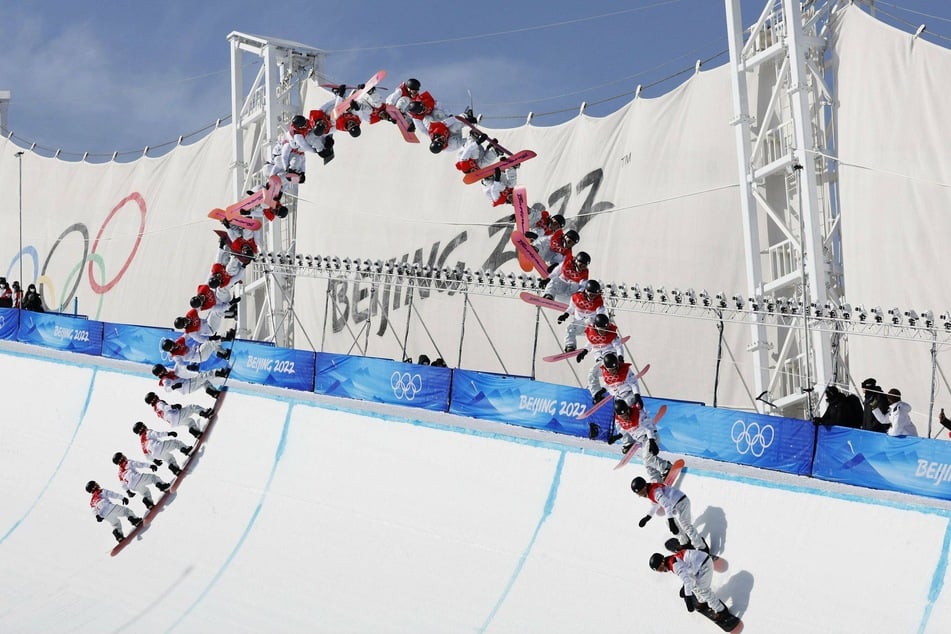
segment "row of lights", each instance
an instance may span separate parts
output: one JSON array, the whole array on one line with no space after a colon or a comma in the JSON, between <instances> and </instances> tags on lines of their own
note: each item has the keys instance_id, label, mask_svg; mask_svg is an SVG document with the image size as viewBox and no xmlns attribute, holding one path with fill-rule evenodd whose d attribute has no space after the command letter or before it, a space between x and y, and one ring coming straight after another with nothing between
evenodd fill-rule
<instances>
[{"instance_id":1,"label":"row of lights","mask_svg":"<svg viewBox=\"0 0 951 634\"><path fill-rule=\"evenodd\" d=\"M695 306L724 309L730 308L740 311L748 310L752 312L848 321L863 324L881 324L931 329L940 324L946 330L951 331L951 311L940 314L937 321L932 310L903 310L896 306L884 311L879 305L868 309L863 305L853 306L847 303L837 305L831 302L806 304L801 300L771 296L754 298L737 295L728 298L724 293L710 294L704 289L698 293L691 289L681 291L677 288L667 291L664 287L640 286L636 284L631 286L607 284L605 288L609 297L676 305Z\"/></svg>"},{"instance_id":2,"label":"row of lights","mask_svg":"<svg viewBox=\"0 0 951 634\"><path fill-rule=\"evenodd\" d=\"M866 309L863 305L853 306L845 302L837 306L831 302L806 304L800 300L773 296L744 298L740 295L727 296L724 292L711 295L706 289L697 292L692 288L684 289L659 287L608 283L604 285L604 296L615 299L657 303L666 305L723 309L783 316L800 316L841 321L859 324L876 324L931 329L938 325L951 332L951 311L940 314L937 321L932 310L902 310L897 307L885 310L878 306ZM263 264L280 265L307 269L402 276L441 281L451 281L490 287L535 290L540 288L538 276L533 275L482 271L463 268L433 267L416 263L322 256L261 253L256 259Z\"/></svg>"},{"instance_id":3,"label":"row of lights","mask_svg":"<svg viewBox=\"0 0 951 634\"><path fill-rule=\"evenodd\" d=\"M435 267L406 262L343 258L328 256L293 255L270 253L260 253L256 259L260 264L295 267L305 269L387 275L394 275L439 280L465 282L474 284L512 288L531 289L539 288L539 278L533 275L483 271L460 267L451 269L447 267Z\"/></svg>"}]
</instances>

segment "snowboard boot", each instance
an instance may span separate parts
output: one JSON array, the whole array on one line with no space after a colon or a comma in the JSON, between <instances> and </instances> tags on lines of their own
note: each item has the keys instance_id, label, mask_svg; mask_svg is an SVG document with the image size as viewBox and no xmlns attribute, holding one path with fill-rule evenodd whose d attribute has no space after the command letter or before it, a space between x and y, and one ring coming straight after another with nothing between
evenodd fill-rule
<instances>
[{"instance_id":1,"label":"snowboard boot","mask_svg":"<svg viewBox=\"0 0 951 634\"><path fill-rule=\"evenodd\" d=\"M217 399L220 394L220 390L218 390L212 387L209 387L205 390L207 395L211 396L212 398Z\"/></svg>"},{"instance_id":2,"label":"snowboard boot","mask_svg":"<svg viewBox=\"0 0 951 634\"><path fill-rule=\"evenodd\" d=\"M595 405L605 398L607 394L606 388L601 387L597 392L592 395L592 400ZM568 346L572 349L570 350L566 349L566 352L574 351L572 350L576 349L572 346Z\"/></svg>"},{"instance_id":3,"label":"snowboard boot","mask_svg":"<svg viewBox=\"0 0 951 634\"><path fill-rule=\"evenodd\" d=\"M157 489L163 492L168 491L171 485L167 483L163 482L159 482L155 485Z\"/></svg>"},{"instance_id":4,"label":"snowboard boot","mask_svg":"<svg viewBox=\"0 0 951 634\"><path fill-rule=\"evenodd\" d=\"M623 438L623 434L613 434L615 435L610 435L608 439L608 443L609 445L613 445L615 443L619 440ZM622 449L625 454L629 448L628 446L627 450L623 450L623 447Z\"/></svg>"},{"instance_id":5,"label":"snowboard boot","mask_svg":"<svg viewBox=\"0 0 951 634\"><path fill-rule=\"evenodd\" d=\"M133 526L137 527L142 524L143 519L136 516L132 516L128 519Z\"/></svg>"},{"instance_id":6,"label":"snowboard boot","mask_svg":"<svg viewBox=\"0 0 951 634\"><path fill-rule=\"evenodd\" d=\"M224 350L219 350L216 354L217 357L226 360L230 359L231 355L231 349L222 349ZM217 370L216 373L217 375Z\"/></svg>"},{"instance_id":7,"label":"snowboard boot","mask_svg":"<svg viewBox=\"0 0 951 634\"><path fill-rule=\"evenodd\" d=\"M230 368L220 368L214 371L215 377L226 378L230 375ZM228 352L228 357L221 357L226 358L230 357L230 349Z\"/></svg>"},{"instance_id":8,"label":"snowboard boot","mask_svg":"<svg viewBox=\"0 0 951 634\"><path fill-rule=\"evenodd\" d=\"M622 454L626 454L630 451L634 444L633 442L627 442L622 445Z\"/></svg>"},{"instance_id":9,"label":"snowboard boot","mask_svg":"<svg viewBox=\"0 0 951 634\"><path fill-rule=\"evenodd\" d=\"M226 333L223 339L225 341L233 341L236 335L236 331L233 327L226 332Z\"/></svg>"},{"instance_id":10,"label":"snowboard boot","mask_svg":"<svg viewBox=\"0 0 951 634\"><path fill-rule=\"evenodd\" d=\"M156 459L152 461L155 466L161 466L163 463L163 461L159 459Z\"/></svg>"},{"instance_id":11,"label":"snowboard boot","mask_svg":"<svg viewBox=\"0 0 951 634\"><path fill-rule=\"evenodd\" d=\"M668 462L666 467L661 476L661 482L664 482L669 474L672 467L672 464Z\"/></svg>"},{"instance_id":12,"label":"snowboard boot","mask_svg":"<svg viewBox=\"0 0 951 634\"><path fill-rule=\"evenodd\" d=\"M143 502L147 510L151 510L154 506L154 502L151 499L147 498L143 498Z\"/></svg>"},{"instance_id":13,"label":"snowboard boot","mask_svg":"<svg viewBox=\"0 0 951 634\"><path fill-rule=\"evenodd\" d=\"M600 430L599 426L595 423L589 423L589 432L588 437L592 440L596 439L600 435Z\"/></svg>"},{"instance_id":14,"label":"snowboard boot","mask_svg":"<svg viewBox=\"0 0 951 634\"><path fill-rule=\"evenodd\" d=\"M188 456L193 448L192 446L185 446L181 448L181 452L187 456Z\"/></svg>"},{"instance_id":15,"label":"snowboard boot","mask_svg":"<svg viewBox=\"0 0 951 634\"><path fill-rule=\"evenodd\" d=\"M173 475L177 476L181 473L181 469L179 467L172 463L169 464L169 469L173 474Z\"/></svg>"},{"instance_id":16,"label":"snowboard boot","mask_svg":"<svg viewBox=\"0 0 951 634\"><path fill-rule=\"evenodd\" d=\"M121 530L119 529L113 529L112 534L118 543L121 543L125 538Z\"/></svg>"},{"instance_id":17,"label":"snowboard boot","mask_svg":"<svg viewBox=\"0 0 951 634\"><path fill-rule=\"evenodd\" d=\"M207 408L198 413L202 418L209 419L214 415L214 411L213 408Z\"/></svg>"},{"instance_id":18,"label":"snowboard boot","mask_svg":"<svg viewBox=\"0 0 951 634\"><path fill-rule=\"evenodd\" d=\"M196 428L192 427L189 428L189 433L198 440L202 435L202 432Z\"/></svg>"}]
</instances>

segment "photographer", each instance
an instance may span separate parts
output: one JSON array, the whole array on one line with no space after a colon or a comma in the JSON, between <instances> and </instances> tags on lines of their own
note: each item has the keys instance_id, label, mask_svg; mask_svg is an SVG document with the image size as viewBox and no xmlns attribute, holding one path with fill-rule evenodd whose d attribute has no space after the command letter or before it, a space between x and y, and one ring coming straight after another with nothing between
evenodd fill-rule
<instances>
[{"instance_id":1,"label":"photographer","mask_svg":"<svg viewBox=\"0 0 951 634\"><path fill-rule=\"evenodd\" d=\"M861 386L864 391L864 409L862 425L862 429L870 431L885 432L888 430L888 425L883 425L879 423L873 411L877 410L883 415L887 413L889 404L881 387L878 386L875 378L868 378L862 382Z\"/></svg>"}]
</instances>

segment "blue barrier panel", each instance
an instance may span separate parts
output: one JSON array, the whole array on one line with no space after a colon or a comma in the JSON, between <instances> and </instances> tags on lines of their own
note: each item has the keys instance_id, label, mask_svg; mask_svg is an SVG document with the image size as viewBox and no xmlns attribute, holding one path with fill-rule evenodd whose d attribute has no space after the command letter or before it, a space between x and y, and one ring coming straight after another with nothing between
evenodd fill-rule
<instances>
[{"instance_id":1,"label":"blue barrier panel","mask_svg":"<svg viewBox=\"0 0 951 634\"><path fill-rule=\"evenodd\" d=\"M20 316L20 310L13 308L0 308L0 339L5 340L15 340L18 328Z\"/></svg>"},{"instance_id":2,"label":"blue barrier panel","mask_svg":"<svg viewBox=\"0 0 951 634\"><path fill-rule=\"evenodd\" d=\"M24 311L21 315L18 329L17 338L21 342L43 346L59 350L64 350L93 355L100 355L103 331L103 323L59 314L43 313Z\"/></svg>"},{"instance_id":3,"label":"blue barrier panel","mask_svg":"<svg viewBox=\"0 0 951 634\"><path fill-rule=\"evenodd\" d=\"M666 403L669 410L658 426L661 449L666 451L804 475L810 474L814 441L814 425L808 421L733 410L700 406L695 404L657 399L644 399L652 405Z\"/></svg>"},{"instance_id":4,"label":"blue barrier panel","mask_svg":"<svg viewBox=\"0 0 951 634\"><path fill-rule=\"evenodd\" d=\"M591 396L585 389L540 382L526 378L484 373L457 369L453 371L452 396L449 411L454 414L509 423L521 426L549 430L575 436L588 437L591 423L597 424L600 438L605 439L614 416L610 405L603 407L589 419L579 420L578 416L591 406Z\"/></svg>"},{"instance_id":5,"label":"blue barrier panel","mask_svg":"<svg viewBox=\"0 0 951 634\"><path fill-rule=\"evenodd\" d=\"M169 367L170 361L169 354L161 350L160 345L162 338L178 338L181 334L171 329L165 328L119 324L107 322L103 324L102 357L125 360L153 365L159 362Z\"/></svg>"},{"instance_id":6,"label":"blue barrier panel","mask_svg":"<svg viewBox=\"0 0 951 634\"><path fill-rule=\"evenodd\" d=\"M415 407L436 411L447 411L451 372L448 368L420 365L377 358L355 357L340 354L318 353L317 358L314 391L318 393L375 402Z\"/></svg>"},{"instance_id":7,"label":"blue barrier panel","mask_svg":"<svg viewBox=\"0 0 951 634\"><path fill-rule=\"evenodd\" d=\"M315 365L315 353L309 351L281 348L272 345L246 341L235 341L229 362L232 368L230 378L246 382L304 391L310 391L314 383ZM201 368L224 367L226 362L214 356ZM225 342L225 347L232 345Z\"/></svg>"},{"instance_id":8,"label":"blue barrier panel","mask_svg":"<svg viewBox=\"0 0 951 634\"><path fill-rule=\"evenodd\" d=\"M907 437L891 437L882 433L839 427L820 426L812 476L818 478L877 489L898 491L942 499L951 499L951 443L934 439Z\"/></svg>"}]
</instances>

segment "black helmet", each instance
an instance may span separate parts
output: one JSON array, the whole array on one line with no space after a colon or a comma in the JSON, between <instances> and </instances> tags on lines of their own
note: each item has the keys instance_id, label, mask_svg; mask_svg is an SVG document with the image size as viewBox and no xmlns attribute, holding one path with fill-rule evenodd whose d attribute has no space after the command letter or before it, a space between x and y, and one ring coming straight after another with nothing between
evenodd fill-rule
<instances>
[{"instance_id":1,"label":"black helmet","mask_svg":"<svg viewBox=\"0 0 951 634\"><path fill-rule=\"evenodd\" d=\"M117 452L113 455L112 460L113 464L118 465L123 461L126 459L126 458L122 452Z\"/></svg>"},{"instance_id":2,"label":"black helmet","mask_svg":"<svg viewBox=\"0 0 951 634\"><path fill-rule=\"evenodd\" d=\"M328 129L328 123L322 119L314 122L313 133L317 136L322 136L327 133Z\"/></svg>"},{"instance_id":3,"label":"black helmet","mask_svg":"<svg viewBox=\"0 0 951 634\"><path fill-rule=\"evenodd\" d=\"M175 318L174 323L174 327L177 329L185 329L190 321L184 316L180 316Z\"/></svg>"},{"instance_id":4,"label":"black helmet","mask_svg":"<svg viewBox=\"0 0 951 634\"><path fill-rule=\"evenodd\" d=\"M167 352L171 352L175 347L175 341L167 338L163 338L161 342L161 347L163 351Z\"/></svg>"},{"instance_id":5,"label":"black helmet","mask_svg":"<svg viewBox=\"0 0 951 634\"><path fill-rule=\"evenodd\" d=\"M221 286L222 280L221 274L217 272L210 276L208 282L208 286L213 289L215 289Z\"/></svg>"},{"instance_id":6,"label":"black helmet","mask_svg":"<svg viewBox=\"0 0 951 634\"><path fill-rule=\"evenodd\" d=\"M308 125L308 119L302 115L297 115L293 117L291 123L291 127L296 131L302 132L307 129Z\"/></svg>"},{"instance_id":7,"label":"black helmet","mask_svg":"<svg viewBox=\"0 0 951 634\"><path fill-rule=\"evenodd\" d=\"M628 404L622 399L617 399L614 404L614 411L616 415L621 416L627 416L630 412L630 408Z\"/></svg>"},{"instance_id":8,"label":"black helmet","mask_svg":"<svg viewBox=\"0 0 951 634\"><path fill-rule=\"evenodd\" d=\"M665 557L659 553L653 553L649 560L649 567L653 570L657 571L660 567L665 561Z\"/></svg>"},{"instance_id":9,"label":"black helmet","mask_svg":"<svg viewBox=\"0 0 951 634\"><path fill-rule=\"evenodd\" d=\"M634 493L638 493L644 489L647 485L646 481L642 476L638 476L633 478L631 482L631 489Z\"/></svg>"},{"instance_id":10,"label":"black helmet","mask_svg":"<svg viewBox=\"0 0 951 634\"><path fill-rule=\"evenodd\" d=\"M603 330L607 329L610 325L610 319L608 315L603 313L600 313L594 316L593 325L597 328Z\"/></svg>"},{"instance_id":11,"label":"black helmet","mask_svg":"<svg viewBox=\"0 0 951 634\"><path fill-rule=\"evenodd\" d=\"M407 111L412 114L419 115L424 114L426 106L423 102L418 100L415 100L410 102L407 106Z\"/></svg>"},{"instance_id":12,"label":"black helmet","mask_svg":"<svg viewBox=\"0 0 951 634\"><path fill-rule=\"evenodd\" d=\"M563 215L560 214L556 214L549 217L549 223L556 223L560 227L565 227L565 219Z\"/></svg>"},{"instance_id":13,"label":"black helmet","mask_svg":"<svg viewBox=\"0 0 951 634\"><path fill-rule=\"evenodd\" d=\"M618 357L615 353L612 352L605 354L602 360L604 367L611 370L616 370L619 366L619 361Z\"/></svg>"},{"instance_id":14,"label":"black helmet","mask_svg":"<svg viewBox=\"0 0 951 634\"><path fill-rule=\"evenodd\" d=\"M571 229L564 233L564 238L569 239L576 243L580 242L580 236L577 231Z\"/></svg>"},{"instance_id":15,"label":"black helmet","mask_svg":"<svg viewBox=\"0 0 951 634\"><path fill-rule=\"evenodd\" d=\"M346 125L346 129L350 136L355 138L360 136L361 130L359 123L355 121L349 121Z\"/></svg>"},{"instance_id":16,"label":"black helmet","mask_svg":"<svg viewBox=\"0 0 951 634\"><path fill-rule=\"evenodd\" d=\"M152 374L157 377L162 377L167 371L165 367L161 364L155 364L152 369Z\"/></svg>"},{"instance_id":17,"label":"black helmet","mask_svg":"<svg viewBox=\"0 0 951 634\"><path fill-rule=\"evenodd\" d=\"M145 395L145 400L146 404L151 405L160 400L156 393L152 392L148 392L146 396Z\"/></svg>"},{"instance_id":18,"label":"black helmet","mask_svg":"<svg viewBox=\"0 0 951 634\"><path fill-rule=\"evenodd\" d=\"M134 425L132 429L134 433L139 434L147 430L147 426L141 421L137 421Z\"/></svg>"},{"instance_id":19,"label":"black helmet","mask_svg":"<svg viewBox=\"0 0 951 634\"><path fill-rule=\"evenodd\" d=\"M189 304L191 308L199 309L203 305L204 301L202 295L195 295L190 299Z\"/></svg>"},{"instance_id":20,"label":"black helmet","mask_svg":"<svg viewBox=\"0 0 951 634\"><path fill-rule=\"evenodd\" d=\"M587 252L581 251L574 258L576 262L583 264L586 266L590 264L591 260L590 256Z\"/></svg>"},{"instance_id":21,"label":"black helmet","mask_svg":"<svg viewBox=\"0 0 951 634\"><path fill-rule=\"evenodd\" d=\"M419 80L415 78L409 78L405 83L406 88L411 91L417 92L421 89L421 84Z\"/></svg>"},{"instance_id":22,"label":"black helmet","mask_svg":"<svg viewBox=\"0 0 951 634\"><path fill-rule=\"evenodd\" d=\"M100 488L97 482L93 480L89 480L85 486L85 491L88 493L92 493Z\"/></svg>"},{"instance_id":23,"label":"black helmet","mask_svg":"<svg viewBox=\"0 0 951 634\"><path fill-rule=\"evenodd\" d=\"M435 136L437 137L433 137L429 148L432 154L437 154L444 150L446 146L446 142L444 138L440 136Z\"/></svg>"},{"instance_id":24,"label":"black helmet","mask_svg":"<svg viewBox=\"0 0 951 634\"><path fill-rule=\"evenodd\" d=\"M600 283L596 280L588 280L585 285L584 292L590 294L596 295L601 293L601 287Z\"/></svg>"}]
</instances>

